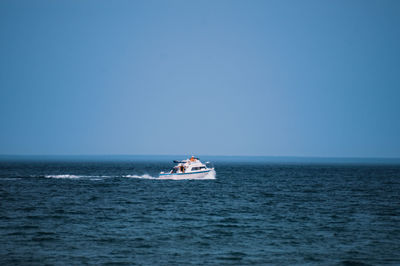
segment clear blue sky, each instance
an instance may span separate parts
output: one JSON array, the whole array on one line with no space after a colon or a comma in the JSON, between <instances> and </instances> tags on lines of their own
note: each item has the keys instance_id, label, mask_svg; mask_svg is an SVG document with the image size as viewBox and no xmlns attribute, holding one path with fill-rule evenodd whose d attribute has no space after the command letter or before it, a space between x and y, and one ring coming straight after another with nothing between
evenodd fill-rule
<instances>
[{"instance_id":1,"label":"clear blue sky","mask_svg":"<svg viewBox=\"0 0 400 266\"><path fill-rule=\"evenodd\" d=\"M400 157L400 1L296 1L79 1L27 1L1 0L0 8L0 154L183 154L358 157Z\"/></svg>"}]
</instances>

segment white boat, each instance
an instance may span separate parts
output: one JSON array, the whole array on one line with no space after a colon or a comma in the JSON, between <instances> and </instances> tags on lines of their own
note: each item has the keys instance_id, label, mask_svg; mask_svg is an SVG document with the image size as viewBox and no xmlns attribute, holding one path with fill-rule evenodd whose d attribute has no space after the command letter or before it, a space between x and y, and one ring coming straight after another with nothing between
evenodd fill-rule
<instances>
[{"instance_id":1,"label":"white boat","mask_svg":"<svg viewBox=\"0 0 400 266\"><path fill-rule=\"evenodd\" d=\"M192 156L190 159L179 161L173 161L178 164L172 168L169 172L160 172L159 177L161 179L215 179L215 171L213 167L211 168L207 167L207 165L202 163L199 159Z\"/></svg>"}]
</instances>

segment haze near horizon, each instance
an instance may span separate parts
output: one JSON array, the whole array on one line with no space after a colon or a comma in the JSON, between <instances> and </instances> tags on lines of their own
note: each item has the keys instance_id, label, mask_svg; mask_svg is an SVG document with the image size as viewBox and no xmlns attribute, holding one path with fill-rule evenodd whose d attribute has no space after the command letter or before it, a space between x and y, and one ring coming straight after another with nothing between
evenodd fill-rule
<instances>
[{"instance_id":1,"label":"haze near horizon","mask_svg":"<svg viewBox=\"0 0 400 266\"><path fill-rule=\"evenodd\" d=\"M53 154L183 154L331 157L400 157L400 49L400 1L143 1L5 1L0 6L0 154L42 155Z\"/></svg>"}]
</instances>

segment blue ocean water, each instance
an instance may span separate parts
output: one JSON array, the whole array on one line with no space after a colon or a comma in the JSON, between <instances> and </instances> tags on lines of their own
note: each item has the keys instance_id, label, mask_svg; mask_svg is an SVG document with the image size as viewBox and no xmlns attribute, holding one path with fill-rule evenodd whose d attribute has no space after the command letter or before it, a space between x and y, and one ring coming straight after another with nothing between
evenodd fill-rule
<instances>
[{"instance_id":1,"label":"blue ocean water","mask_svg":"<svg viewBox=\"0 0 400 266\"><path fill-rule=\"evenodd\" d=\"M0 265L82 264L157 265L207 265L218 264L229 265L302 264L353 265L400 264L400 165L382 164L328 163L287 163L225 159L214 162L217 174L215 180L160 180L154 179L161 170L169 169L173 163L163 159L114 159L110 160L92 159L1 159L0 164Z\"/></svg>"}]
</instances>

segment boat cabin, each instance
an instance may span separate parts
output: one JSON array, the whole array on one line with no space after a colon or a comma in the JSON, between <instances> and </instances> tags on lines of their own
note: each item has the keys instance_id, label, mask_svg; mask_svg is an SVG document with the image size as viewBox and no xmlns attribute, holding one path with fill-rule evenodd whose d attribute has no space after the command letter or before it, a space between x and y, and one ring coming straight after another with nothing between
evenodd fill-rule
<instances>
[{"instance_id":1,"label":"boat cabin","mask_svg":"<svg viewBox=\"0 0 400 266\"><path fill-rule=\"evenodd\" d=\"M184 173L202 171L207 170L208 168L196 158L192 157L192 158L186 160L180 161L175 161L179 164L172 168L172 169L170 172L171 174L176 173Z\"/></svg>"}]
</instances>

